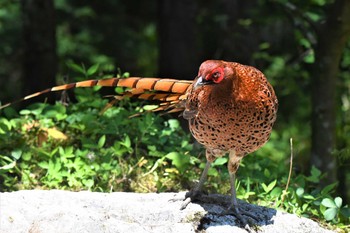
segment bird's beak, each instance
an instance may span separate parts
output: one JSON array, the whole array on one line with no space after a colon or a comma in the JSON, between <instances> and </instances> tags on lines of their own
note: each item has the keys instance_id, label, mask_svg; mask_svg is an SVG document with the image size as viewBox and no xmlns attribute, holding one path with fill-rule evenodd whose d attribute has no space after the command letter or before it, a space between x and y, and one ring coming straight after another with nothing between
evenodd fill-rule
<instances>
[{"instance_id":1,"label":"bird's beak","mask_svg":"<svg viewBox=\"0 0 350 233\"><path fill-rule=\"evenodd\" d=\"M214 84L214 82L213 81L209 81L205 79L201 76L200 77L199 76L194 84L194 89L196 89L200 87L200 86Z\"/></svg>"}]
</instances>

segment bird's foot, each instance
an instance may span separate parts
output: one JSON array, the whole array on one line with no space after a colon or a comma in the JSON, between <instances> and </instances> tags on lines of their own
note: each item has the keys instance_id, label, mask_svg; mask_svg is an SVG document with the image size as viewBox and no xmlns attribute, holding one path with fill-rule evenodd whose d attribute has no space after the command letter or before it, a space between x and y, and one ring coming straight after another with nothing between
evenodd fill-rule
<instances>
[{"instance_id":1,"label":"bird's foot","mask_svg":"<svg viewBox=\"0 0 350 233\"><path fill-rule=\"evenodd\" d=\"M221 214L222 215L232 215L236 217L247 232L255 232L249 227L252 225L254 225L254 223L252 220L252 218L255 222L259 222L259 221L258 217L251 213L247 211L241 209L237 206L231 205L228 209Z\"/></svg>"},{"instance_id":2,"label":"bird's foot","mask_svg":"<svg viewBox=\"0 0 350 233\"><path fill-rule=\"evenodd\" d=\"M180 210L185 210L189 203L190 203L200 199L200 197L204 195L202 192L195 189L193 190L192 190L186 193L185 198L183 201L182 206L181 204Z\"/></svg>"},{"instance_id":3,"label":"bird's foot","mask_svg":"<svg viewBox=\"0 0 350 233\"><path fill-rule=\"evenodd\" d=\"M191 190L185 194L185 197L182 196L184 195L178 196L177 196L169 200L173 202L182 201L182 203L180 209L180 210L184 210L189 204L190 203L196 201L202 201L207 195L205 194L201 191L195 190Z\"/></svg>"}]
</instances>

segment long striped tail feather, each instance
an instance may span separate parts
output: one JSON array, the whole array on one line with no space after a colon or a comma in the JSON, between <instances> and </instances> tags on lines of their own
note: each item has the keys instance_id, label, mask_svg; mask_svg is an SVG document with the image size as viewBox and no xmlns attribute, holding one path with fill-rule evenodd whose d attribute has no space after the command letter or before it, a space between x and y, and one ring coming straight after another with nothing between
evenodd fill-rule
<instances>
[{"instance_id":1,"label":"long striped tail feather","mask_svg":"<svg viewBox=\"0 0 350 233\"><path fill-rule=\"evenodd\" d=\"M136 77L130 77L128 78L113 78L98 80L89 80L73 83L61 85L46 89L26 96L13 102L0 106L0 110L13 104L33 98L50 92L63 91L75 88L84 87L102 86L105 87L121 87L126 88L125 92L119 95L115 95L110 103L101 111L104 111L113 105L117 101L127 97L148 100L155 100L160 101L160 106L152 111L163 111L174 112L183 110L180 103L186 98L186 94L193 81L183 80L152 78Z\"/></svg>"},{"instance_id":2,"label":"long striped tail feather","mask_svg":"<svg viewBox=\"0 0 350 233\"><path fill-rule=\"evenodd\" d=\"M113 98L103 109L100 113L104 113L107 109L111 107L117 102L123 99L128 98L135 98L139 99L152 101L156 101L160 102L157 107L153 109L131 115L130 117L138 116L146 112L156 112L163 111L166 113L173 113L185 110L183 102L187 96L186 92L185 94L173 93L153 92L137 89L132 89L118 95L110 95L105 97Z\"/></svg>"}]
</instances>

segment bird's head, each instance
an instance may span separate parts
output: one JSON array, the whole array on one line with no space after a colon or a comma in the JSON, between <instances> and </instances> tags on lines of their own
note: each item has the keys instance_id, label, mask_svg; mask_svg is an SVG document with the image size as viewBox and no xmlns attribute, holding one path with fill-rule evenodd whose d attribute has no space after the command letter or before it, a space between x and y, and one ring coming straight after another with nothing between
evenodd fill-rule
<instances>
[{"instance_id":1,"label":"bird's head","mask_svg":"<svg viewBox=\"0 0 350 233\"><path fill-rule=\"evenodd\" d=\"M225 64L223 61L213 60L207 60L201 64L197 78L194 84L194 88L197 88L201 86L208 85L213 85L218 84L224 80L225 76Z\"/></svg>"}]
</instances>

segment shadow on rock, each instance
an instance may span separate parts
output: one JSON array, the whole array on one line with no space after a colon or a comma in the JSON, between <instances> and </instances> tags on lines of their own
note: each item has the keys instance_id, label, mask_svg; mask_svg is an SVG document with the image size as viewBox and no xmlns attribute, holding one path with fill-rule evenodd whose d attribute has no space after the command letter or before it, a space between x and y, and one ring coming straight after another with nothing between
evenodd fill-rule
<instances>
[{"instance_id":1,"label":"shadow on rock","mask_svg":"<svg viewBox=\"0 0 350 233\"><path fill-rule=\"evenodd\" d=\"M216 194L210 194L208 195L202 195L199 199L194 201L194 203L200 205L207 213L199 219L199 224L197 228L198 231L206 231L209 227L226 225L233 226L237 226L245 230L238 218L232 214L224 214L230 204L231 197L226 195ZM260 226L273 225L274 223L274 216L276 216L277 210L252 204L250 204L240 200L238 200L240 209L253 215L256 219L244 215L248 220L250 227L254 229L258 230Z\"/></svg>"}]
</instances>

